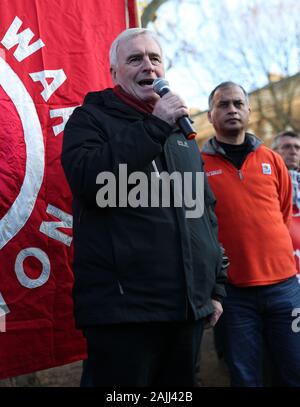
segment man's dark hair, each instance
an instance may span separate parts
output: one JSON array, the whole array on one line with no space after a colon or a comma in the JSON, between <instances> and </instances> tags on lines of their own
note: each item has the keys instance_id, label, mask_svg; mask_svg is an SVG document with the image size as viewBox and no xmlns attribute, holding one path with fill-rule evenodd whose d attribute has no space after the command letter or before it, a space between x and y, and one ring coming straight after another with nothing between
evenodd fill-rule
<instances>
[{"instance_id":1,"label":"man's dark hair","mask_svg":"<svg viewBox=\"0 0 300 407\"><path fill-rule=\"evenodd\" d=\"M283 137L290 137L298 139L300 139L300 135L293 131L289 130L279 133L277 136L274 137L271 147L274 151L275 150L278 148L280 141Z\"/></svg>"},{"instance_id":2,"label":"man's dark hair","mask_svg":"<svg viewBox=\"0 0 300 407\"><path fill-rule=\"evenodd\" d=\"M210 94L208 100L209 110L211 110L213 106L213 98L216 91L220 89L225 88L236 86L240 88L243 92L247 101L248 101L248 94L242 86L238 84L231 81L225 81L227 82L223 82L216 86Z\"/></svg>"}]
</instances>

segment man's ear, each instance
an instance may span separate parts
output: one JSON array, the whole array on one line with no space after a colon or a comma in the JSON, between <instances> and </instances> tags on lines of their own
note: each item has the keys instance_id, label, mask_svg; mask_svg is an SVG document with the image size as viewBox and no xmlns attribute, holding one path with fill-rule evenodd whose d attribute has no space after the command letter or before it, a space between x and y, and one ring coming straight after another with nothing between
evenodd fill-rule
<instances>
[{"instance_id":1,"label":"man's ear","mask_svg":"<svg viewBox=\"0 0 300 407\"><path fill-rule=\"evenodd\" d=\"M207 115L208 119L209 122L212 123L211 112L212 111L208 111Z\"/></svg>"},{"instance_id":2,"label":"man's ear","mask_svg":"<svg viewBox=\"0 0 300 407\"><path fill-rule=\"evenodd\" d=\"M110 72L112 79L115 85L117 83L116 80L116 70L112 67L110 67Z\"/></svg>"}]
</instances>

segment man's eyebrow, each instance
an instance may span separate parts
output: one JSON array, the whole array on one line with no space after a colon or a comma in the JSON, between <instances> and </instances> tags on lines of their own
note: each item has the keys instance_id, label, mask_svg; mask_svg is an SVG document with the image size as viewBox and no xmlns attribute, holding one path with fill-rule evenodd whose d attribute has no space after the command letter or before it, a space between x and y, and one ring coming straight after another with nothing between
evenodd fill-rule
<instances>
[{"instance_id":1,"label":"man's eyebrow","mask_svg":"<svg viewBox=\"0 0 300 407\"><path fill-rule=\"evenodd\" d=\"M157 56L161 58L161 55L159 53L155 52L151 52L150 51L149 56Z\"/></svg>"},{"instance_id":2,"label":"man's eyebrow","mask_svg":"<svg viewBox=\"0 0 300 407\"><path fill-rule=\"evenodd\" d=\"M288 142L283 142L281 145L281 147L285 146L289 146L300 147L300 144L298 143L294 143L290 141Z\"/></svg>"},{"instance_id":3,"label":"man's eyebrow","mask_svg":"<svg viewBox=\"0 0 300 407\"><path fill-rule=\"evenodd\" d=\"M144 55L144 52L140 51L133 51L127 58L127 59L131 59L130 58ZM161 58L161 55L158 53L154 52L150 52L148 55L151 57L155 56Z\"/></svg>"},{"instance_id":4,"label":"man's eyebrow","mask_svg":"<svg viewBox=\"0 0 300 407\"><path fill-rule=\"evenodd\" d=\"M233 101L234 102L242 102L246 99L241 98L231 99L230 97L228 98L223 98L218 101L218 103L227 102Z\"/></svg>"},{"instance_id":5,"label":"man's eyebrow","mask_svg":"<svg viewBox=\"0 0 300 407\"><path fill-rule=\"evenodd\" d=\"M139 51L135 51L133 52L129 55L128 55L127 59L131 59L130 58L143 55L143 52Z\"/></svg>"}]
</instances>

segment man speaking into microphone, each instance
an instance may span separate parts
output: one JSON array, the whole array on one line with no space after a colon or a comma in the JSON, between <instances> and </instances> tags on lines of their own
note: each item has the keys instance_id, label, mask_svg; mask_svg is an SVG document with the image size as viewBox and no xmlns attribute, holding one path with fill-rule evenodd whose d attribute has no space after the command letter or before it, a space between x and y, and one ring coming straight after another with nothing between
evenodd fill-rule
<instances>
[{"instance_id":1,"label":"man speaking into microphone","mask_svg":"<svg viewBox=\"0 0 300 407\"><path fill-rule=\"evenodd\" d=\"M87 94L82 106L74 111L65 129L61 161L73 195L74 272L75 283L73 292L77 327L83 330L88 344L88 372L94 386L149 386L154 385L193 386L198 351L205 319L214 326L222 311L221 301L224 295L225 263L217 237L217 225L214 210L214 197L203 177L204 210L198 217L188 218L185 204L175 205L176 195L173 183L169 205L141 199L152 186L153 175L158 178L174 174L182 181L187 173L191 175L190 194L197 188L195 174L203 172L202 163L195 140L188 141L192 132L187 124L188 110L183 100L168 89L164 94L152 86L155 79L165 77L161 46L155 34L148 30L137 28L125 30L112 43L110 51L110 69L115 88ZM116 203L116 196L123 195L126 190L128 200ZM142 181L133 187L133 180L139 176ZM107 182L99 191L99 182L105 178ZM124 180L124 168L129 179ZM164 196L164 185L160 184ZM107 193L101 195L104 187Z\"/></svg>"}]
</instances>

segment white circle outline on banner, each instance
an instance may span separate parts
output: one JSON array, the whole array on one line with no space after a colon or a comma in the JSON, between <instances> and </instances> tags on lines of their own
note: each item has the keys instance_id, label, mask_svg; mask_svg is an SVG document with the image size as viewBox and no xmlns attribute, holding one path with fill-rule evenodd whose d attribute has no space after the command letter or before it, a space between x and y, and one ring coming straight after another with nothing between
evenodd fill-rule
<instances>
[{"instance_id":1,"label":"white circle outline on banner","mask_svg":"<svg viewBox=\"0 0 300 407\"><path fill-rule=\"evenodd\" d=\"M19 193L13 204L4 216L0 220L0 250L20 231L27 221L31 214L43 181L45 160L44 155L44 148L43 135L37 112L33 101L22 82L17 75L7 63L0 56L0 84L13 103L19 115L23 127L26 150L26 163L24 180Z\"/></svg>"}]
</instances>

